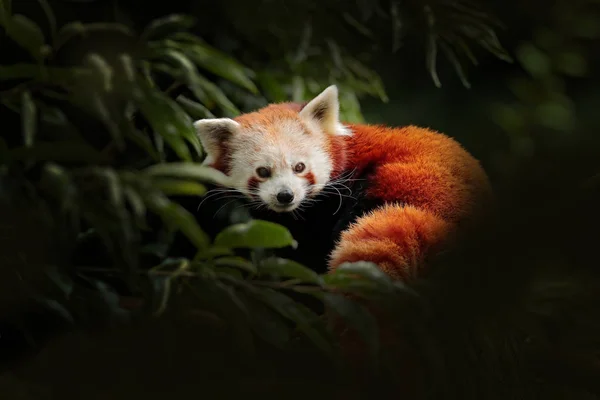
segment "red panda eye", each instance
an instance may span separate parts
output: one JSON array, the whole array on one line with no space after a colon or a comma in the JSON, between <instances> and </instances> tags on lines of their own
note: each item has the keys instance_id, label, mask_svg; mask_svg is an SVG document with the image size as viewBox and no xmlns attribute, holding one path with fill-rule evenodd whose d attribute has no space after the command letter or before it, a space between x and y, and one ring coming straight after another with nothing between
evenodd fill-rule
<instances>
[{"instance_id":1,"label":"red panda eye","mask_svg":"<svg viewBox=\"0 0 600 400\"><path fill-rule=\"evenodd\" d=\"M294 166L294 170L296 173L300 173L304 171L305 169L305 164L301 162Z\"/></svg>"},{"instance_id":2,"label":"red panda eye","mask_svg":"<svg viewBox=\"0 0 600 400\"><path fill-rule=\"evenodd\" d=\"M270 169L265 167L260 167L256 169L256 171L257 175L262 178L266 178L270 177L271 173Z\"/></svg>"}]
</instances>

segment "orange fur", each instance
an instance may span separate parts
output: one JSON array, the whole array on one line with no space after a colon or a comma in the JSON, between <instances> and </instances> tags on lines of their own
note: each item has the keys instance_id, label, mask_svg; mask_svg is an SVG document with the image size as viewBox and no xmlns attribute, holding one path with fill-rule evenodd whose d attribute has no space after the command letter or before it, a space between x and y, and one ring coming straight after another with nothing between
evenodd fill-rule
<instances>
[{"instance_id":1,"label":"orange fur","mask_svg":"<svg viewBox=\"0 0 600 400\"><path fill-rule=\"evenodd\" d=\"M402 279L418 276L430 253L447 241L459 227L473 218L488 202L491 193L487 177L477 160L452 138L429 129L413 126L394 128L379 125L345 124L352 132L351 136L339 135L329 131L326 137L327 150L332 162L332 180L351 169L358 175L372 168L374 172L370 175L366 194L368 198L382 200L386 205L367 215L361 217L345 231L331 254L329 266L332 271L344 262L364 260L374 262L392 277ZM281 127L292 121L308 139L314 134L304 120L297 117L305 105L290 103L270 104L258 111L238 116L234 120L242 126L244 134L250 135L259 130L266 136L265 140L276 143L286 139L280 134ZM328 113L338 107L336 103L324 108ZM227 164L222 159L217 161L222 169L227 170Z\"/></svg>"},{"instance_id":2,"label":"orange fur","mask_svg":"<svg viewBox=\"0 0 600 400\"><path fill-rule=\"evenodd\" d=\"M329 265L332 270L343 263L362 260L375 263L393 278L407 279L419 275L415 269L423 265L428 254L434 249L441 246L459 224L474 216L482 205L478 201L486 201L485 195L489 193L489 184L485 173L477 161L454 140L449 137L425 128L411 126L400 128L364 125L350 125L354 135L346 138L347 165L355 168L360 172L371 164L375 166L375 170L369 182L367 196L386 201L387 205L361 218L341 235L340 241L332 253Z\"/></svg>"},{"instance_id":3,"label":"orange fur","mask_svg":"<svg viewBox=\"0 0 600 400\"><path fill-rule=\"evenodd\" d=\"M342 234L340 242L331 255L330 265L337 266L345 262L366 261L373 262L394 279L408 279L414 276L416 271L410 268L414 265L419 265L431 251L443 243L451 228L450 224L432 213L410 206L388 205L360 218L357 222Z\"/></svg>"}]
</instances>

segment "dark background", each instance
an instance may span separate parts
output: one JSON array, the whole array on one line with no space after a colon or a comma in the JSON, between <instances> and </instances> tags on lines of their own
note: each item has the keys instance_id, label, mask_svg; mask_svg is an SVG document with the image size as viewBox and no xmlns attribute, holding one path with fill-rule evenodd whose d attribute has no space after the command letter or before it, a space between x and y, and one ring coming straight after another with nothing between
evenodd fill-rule
<instances>
[{"instance_id":1,"label":"dark background","mask_svg":"<svg viewBox=\"0 0 600 400\"><path fill-rule=\"evenodd\" d=\"M424 283L423 293L431 303L435 316L422 327L423 347L415 346L418 360L432 362L423 371L425 385L438 395L429 398L550 398L587 399L600 398L600 342L598 246L600 239L600 138L598 77L600 16L598 1L485 1L477 2L505 25L496 31L500 42L513 59L511 64L474 45L478 66L465 64L470 88L464 86L450 61L440 51L437 68L442 87L436 87L426 61L428 32L423 6L439 9L442 20L447 2L399 1L402 45L393 51L392 21L371 19L366 22L374 35L368 40L339 21L346 10L357 16L369 8L369 1L174 1L152 2L130 1L57 0L49 2L55 11L59 26L70 21L118 21L140 29L154 18L173 13L189 13L199 19L194 31L208 42L260 72L279 75L283 96L243 96L223 84L245 112L268 102L291 98L293 90L286 86L296 76L316 80L318 92L330 83L327 64L318 61L292 72L283 60L301 43L304 26L311 24L315 43L321 46L331 37L348 54L355 55L380 75L388 100L356 90L362 111L348 114L372 123L427 126L456 138L481 161L491 177L497 194L496 216L487 228L466 240L458 252L441 261L447 267ZM6 368L0 378L0 393L20 393L25 398L56 398L57 393L75 398L188 397L222 398L228 392L276 397L311 396L357 398L376 395L372 386L361 392L346 391L318 362L304 364L288 355L269 355L265 364L243 364L227 343L194 326L169 319L133 329L90 337L60 332L48 347L44 347L52 322L37 314L26 322L33 335L24 338L7 329L0 338ZM112 54L134 45L115 36L97 35L64 52L58 61L69 64L91 47ZM45 20L36 0L13 0L13 8L37 21ZM44 252L30 245L31 232L8 232L20 246L18 251L32 258ZM0 41L2 64L19 62L22 57L12 44ZM458 22L448 19L443 28L450 29ZM15 247L5 247L2 252L16 253ZM33 354L22 351L30 347L37 349ZM41 344L29 347L31 339ZM393 2L379 2L384 8Z\"/></svg>"}]
</instances>

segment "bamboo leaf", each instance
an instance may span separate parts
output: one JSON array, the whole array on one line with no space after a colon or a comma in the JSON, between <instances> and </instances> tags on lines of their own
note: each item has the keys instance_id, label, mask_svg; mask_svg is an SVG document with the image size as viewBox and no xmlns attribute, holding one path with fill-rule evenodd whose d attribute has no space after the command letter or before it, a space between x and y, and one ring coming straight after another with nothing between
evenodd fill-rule
<instances>
[{"instance_id":1,"label":"bamboo leaf","mask_svg":"<svg viewBox=\"0 0 600 400\"><path fill-rule=\"evenodd\" d=\"M54 44L55 51L74 37L79 35L84 36L94 32L111 31L118 32L128 36L133 36L133 32L125 25L116 23L107 23L103 22L99 23L93 23L85 24L78 21L65 24L58 32Z\"/></svg>"},{"instance_id":2,"label":"bamboo leaf","mask_svg":"<svg viewBox=\"0 0 600 400\"><path fill-rule=\"evenodd\" d=\"M193 179L209 183L224 185L228 182L228 176L219 171L203 165L186 163L178 162L180 163L170 163L158 164L151 166L143 171L152 177L171 177L185 179Z\"/></svg>"},{"instance_id":3,"label":"bamboo leaf","mask_svg":"<svg viewBox=\"0 0 600 400\"><path fill-rule=\"evenodd\" d=\"M322 280L318 274L301 264L287 259L272 257L261 260L259 271L261 275L265 274L267 275L280 276L300 279L300 280L312 283L320 284Z\"/></svg>"},{"instance_id":4,"label":"bamboo leaf","mask_svg":"<svg viewBox=\"0 0 600 400\"><path fill-rule=\"evenodd\" d=\"M50 5L47 0L37 0L44 12L48 21L49 26L50 30L51 36L54 39L57 33L57 24L56 17Z\"/></svg>"},{"instance_id":5,"label":"bamboo leaf","mask_svg":"<svg viewBox=\"0 0 600 400\"><path fill-rule=\"evenodd\" d=\"M22 95L22 109L21 113L22 123L22 128L24 143L26 147L31 147L33 143L36 134L37 116L37 109L35 104L29 91L24 91Z\"/></svg>"},{"instance_id":6,"label":"bamboo leaf","mask_svg":"<svg viewBox=\"0 0 600 400\"><path fill-rule=\"evenodd\" d=\"M255 265L251 262L241 257L222 257L217 259L213 260L213 264L218 267L230 266L233 267L238 268L254 275L257 271Z\"/></svg>"},{"instance_id":7,"label":"bamboo leaf","mask_svg":"<svg viewBox=\"0 0 600 400\"><path fill-rule=\"evenodd\" d=\"M179 14L174 14L153 20L144 30L140 36L142 41L146 41L158 37L163 37L175 30L175 31L191 29L195 25L196 21L192 16Z\"/></svg>"},{"instance_id":8,"label":"bamboo leaf","mask_svg":"<svg viewBox=\"0 0 600 400\"><path fill-rule=\"evenodd\" d=\"M253 74L249 69L243 66L235 60L209 45L203 42L199 38L194 45L187 43L183 45L173 41L168 41L169 45L174 46L184 53L199 66L210 72L242 87L254 94L259 94L258 89L252 80ZM177 35L171 37L176 39Z\"/></svg>"},{"instance_id":9,"label":"bamboo leaf","mask_svg":"<svg viewBox=\"0 0 600 400\"><path fill-rule=\"evenodd\" d=\"M189 141L194 147L198 154L201 154L201 148L199 140L192 125L191 118L172 100L161 92L156 91L143 82L139 82L136 88L133 92L134 99L139 108L152 127L155 132L163 138L182 160L187 161L192 160L189 150L184 140Z\"/></svg>"},{"instance_id":10,"label":"bamboo leaf","mask_svg":"<svg viewBox=\"0 0 600 400\"><path fill-rule=\"evenodd\" d=\"M8 36L18 44L29 52L35 59L39 61L43 59L45 55L45 51L43 47L45 43L44 36L39 26L32 20L20 14L16 14L11 17L6 18L4 21L4 27Z\"/></svg>"},{"instance_id":11,"label":"bamboo leaf","mask_svg":"<svg viewBox=\"0 0 600 400\"><path fill-rule=\"evenodd\" d=\"M201 196L205 194L207 190L205 186L199 183L192 181L186 180L164 179L157 179L152 182L153 186L168 196L173 195L196 196Z\"/></svg>"},{"instance_id":12,"label":"bamboo leaf","mask_svg":"<svg viewBox=\"0 0 600 400\"><path fill-rule=\"evenodd\" d=\"M442 41L440 45L442 49L453 66L463 85L467 88L471 88L470 83L467 78L463 67L461 63L458 59L455 53L450 46L446 43Z\"/></svg>"},{"instance_id":13,"label":"bamboo leaf","mask_svg":"<svg viewBox=\"0 0 600 400\"><path fill-rule=\"evenodd\" d=\"M207 118L215 118L215 115L203 105L192 100L182 95L179 95L176 100L188 115L189 115L195 120Z\"/></svg>"},{"instance_id":14,"label":"bamboo leaf","mask_svg":"<svg viewBox=\"0 0 600 400\"><path fill-rule=\"evenodd\" d=\"M224 229L216 237L214 243L217 246L232 248L280 248L289 246L296 247L297 244L288 229L281 225L266 221L258 220L251 220L250 222L235 224Z\"/></svg>"},{"instance_id":15,"label":"bamboo leaf","mask_svg":"<svg viewBox=\"0 0 600 400\"><path fill-rule=\"evenodd\" d=\"M101 76L102 82L102 87L104 91L112 91L112 82L114 73L112 69L105 59L98 54L92 53L87 56L87 63Z\"/></svg>"},{"instance_id":16,"label":"bamboo leaf","mask_svg":"<svg viewBox=\"0 0 600 400\"><path fill-rule=\"evenodd\" d=\"M164 220L166 224L173 226L180 230L199 250L204 250L208 247L210 240L207 234L200 228L192 214L179 205L171 201L164 196L154 193L150 194L144 193L142 195L147 206Z\"/></svg>"}]
</instances>

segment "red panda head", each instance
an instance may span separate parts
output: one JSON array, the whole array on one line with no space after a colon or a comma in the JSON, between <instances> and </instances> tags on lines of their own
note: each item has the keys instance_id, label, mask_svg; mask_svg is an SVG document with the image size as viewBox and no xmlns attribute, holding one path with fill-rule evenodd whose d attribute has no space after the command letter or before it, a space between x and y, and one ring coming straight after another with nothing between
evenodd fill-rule
<instances>
[{"instance_id":1,"label":"red panda head","mask_svg":"<svg viewBox=\"0 0 600 400\"><path fill-rule=\"evenodd\" d=\"M339 121L339 110L338 91L336 86L330 86L308 103L302 108L288 104L273 104L254 112L241 115L233 119L226 118L202 119L194 123L198 135L207 155L203 163L218 169L229 176L231 186L249 197L259 201L275 212L287 212L295 210L308 199L318 194L330 180L336 166L337 158L332 152L332 143L344 136L350 136L352 132Z\"/></svg>"}]
</instances>

